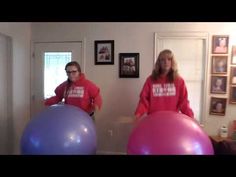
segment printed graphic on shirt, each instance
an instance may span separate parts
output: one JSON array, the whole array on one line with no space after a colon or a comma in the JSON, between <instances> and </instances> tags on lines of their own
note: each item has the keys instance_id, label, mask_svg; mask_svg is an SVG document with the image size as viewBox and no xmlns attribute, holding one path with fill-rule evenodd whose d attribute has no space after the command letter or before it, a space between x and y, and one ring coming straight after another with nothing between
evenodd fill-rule
<instances>
[{"instance_id":1,"label":"printed graphic on shirt","mask_svg":"<svg viewBox=\"0 0 236 177\"><path fill-rule=\"evenodd\" d=\"M176 89L174 83L167 83L165 84L153 84L152 91L153 91L153 95L154 97L169 96L175 96L176 94Z\"/></svg>"},{"instance_id":2,"label":"printed graphic on shirt","mask_svg":"<svg viewBox=\"0 0 236 177\"><path fill-rule=\"evenodd\" d=\"M78 97L82 98L84 95L84 87L74 87L74 88L69 90L68 97Z\"/></svg>"}]
</instances>

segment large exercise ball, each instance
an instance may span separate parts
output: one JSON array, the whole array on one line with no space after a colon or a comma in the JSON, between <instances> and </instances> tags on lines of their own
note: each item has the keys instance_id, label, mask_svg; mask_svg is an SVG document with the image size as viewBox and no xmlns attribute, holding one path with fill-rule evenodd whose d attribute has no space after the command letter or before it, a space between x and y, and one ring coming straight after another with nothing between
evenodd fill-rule
<instances>
[{"instance_id":1,"label":"large exercise ball","mask_svg":"<svg viewBox=\"0 0 236 177\"><path fill-rule=\"evenodd\" d=\"M97 141L95 125L91 117L85 112L81 109L77 107L69 105L63 104L58 104L56 105L50 106L34 117L31 120L26 127L21 138L21 154L25 155L29 154L34 155L50 155L85 154L96 154Z\"/></svg>"},{"instance_id":2,"label":"large exercise ball","mask_svg":"<svg viewBox=\"0 0 236 177\"><path fill-rule=\"evenodd\" d=\"M214 150L212 144L208 136L202 129L195 120L181 113L174 112L170 111L161 111L150 114L140 121L136 127L132 131L129 137L127 148L127 154L132 155L214 155Z\"/></svg>"}]
</instances>

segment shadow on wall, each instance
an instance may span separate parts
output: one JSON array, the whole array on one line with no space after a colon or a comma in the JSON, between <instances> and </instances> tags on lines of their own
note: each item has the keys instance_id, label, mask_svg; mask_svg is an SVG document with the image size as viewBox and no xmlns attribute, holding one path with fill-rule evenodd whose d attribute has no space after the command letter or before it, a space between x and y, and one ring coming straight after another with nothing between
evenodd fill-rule
<instances>
[{"instance_id":1,"label":"shadow on wall","mask_svg":"<svg viewBox=\"0 0 236 177\"><path fill-rule=\"evenodd\" d=\"M110 127L110 129L108 129L100 130L98 136L98 150L97 148L98 154L126 154L126 150L129 136L132 130L132 124L129 120L129 122L121 122L117 121L107 127ZM128 117L124 118L128 120L132 119L130 117L126 118Z\"/></svg>"},{"instance_id":2,"label":"shadow on wall","mask_svg":"<svg viewBox=\"0 0 236 177\"><path fill-rule=\"evenodd\" d=\"M139 94L135 94L132 87L131 88L132 84L124 86L120 85L115 85L108 90L103 97L104 102L102 110L97 115L96 122L98 142L98 152L101 152L103 154L125 154L129 136L131 132L133 126L133 122L134 116L133 116L136 106ZM115 89L116 93L113 93Z\"/></svg>"}]
</instances>

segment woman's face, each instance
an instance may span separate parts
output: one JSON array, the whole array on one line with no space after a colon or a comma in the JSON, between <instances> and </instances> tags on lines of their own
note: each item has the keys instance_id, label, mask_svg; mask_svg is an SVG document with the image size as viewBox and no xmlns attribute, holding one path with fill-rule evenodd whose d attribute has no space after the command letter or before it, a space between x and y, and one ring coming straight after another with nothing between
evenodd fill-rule
<instances>
[{"instance_id":1,"label":"woman's face","mask_svg":"<svg viewBox=\"0 0 236 177\"><path fill-rule=\"evenodd\" d=\"M163 56L160 60L160 66L161 68L164 73L168 73L171 68L172 64L172 59L167 56Z\"/></svg>"},{"instance_id":2,"label":"woman's face","mask_svg":"<svg viewBox=\"0 0 236 177\"><path fill-rule=\"evenodd\" d=\"M232 52L235 57L236 54L236 47L234 47Z\"/></svg>"},{"instance_id":3,"label":"woman's face","mask_svg":"<svg viewBox=\"0 0 236 177\"><path fill-rule=\"evenodd\" d=\"M216 82L216 86L221 86L223 83L222 79L217 79Z\"/></svg>"},{"instance_id":4,"label":"woman's face","mask_svg":"<svg viewBox=\"0 0 236 177\"><path fill-rule=\"evenodd\" d=\"M220 112L220 110L221 112L223 108L223 104L221 103L217 103L216 108L216 110Z\"/></svg>"},{"instance_id":5,"label":"woman's face","mask_svg":"<svg viewBox=\"0 0 236 177\"><path fill-rule=\"evenodd\" d=\"M66 72L69 80L73 82L76 82L74 81L78 80L80 74L76 66L69 66L66 68Z\"/></svg>"},{"instance_id":6,"label":"woman's face","mask_svg":"<svg viewBox=\"0 0 236 177\"><path fill-rule=\"evenodd\" d=\"M219 43L221 47L225 47L226 45L226 40L227 39L224 38L220 39Z\"/></svg>"},{"instance_id":7,"label":"woman's face","mask_svg":"<svg viewBox=\"0 0 236 177\"><path fill-rule=\"evenodd\" d=\"M223 67L224 66L224 62L225 61L221 60L216 64L220 67Z\"/></svg>"}]
</instances>

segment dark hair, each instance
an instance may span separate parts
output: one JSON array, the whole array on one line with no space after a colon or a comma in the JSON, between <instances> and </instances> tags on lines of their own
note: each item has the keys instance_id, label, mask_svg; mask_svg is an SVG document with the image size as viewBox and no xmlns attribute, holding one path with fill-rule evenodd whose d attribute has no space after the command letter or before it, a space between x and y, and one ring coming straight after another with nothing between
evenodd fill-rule
<instances>
[{"instance_id":1,"label":"dark hair","mask_svg":"<svg viewBox=\"0 0 236 177\"><path fill-rule=\"evenodd\" d=\"M75 66L79 72L81 72L81 68L78 62L74 61L70 61L72 62L67 63L65 67L65 71L66 70L68 66Z\"/></svg>"},{"instance_id":2,"label":"dark hair","mask_svg":"<svg viewBox=\"0 0 236 177\"><path fill-rule=\"evenodd\" d=\"M81 68L78 62L74 61L70 61L72 62L67 63L65 67L65 70L67 70L67 67L71 66L75 66L80 74L81 72ZM64 96L65 97L69 96L68 95L68 92L72 82L69 80L69 79L68 77L67 82L66 90Z\"/></svg>"},{"instance_id":3,"label":"dark hair","mask_svg":"<svg viewBox=\"0 0 236 177\"><path fill-rule=\"evenodd\" d=\"M171 82L173 82L177 76L179 76L177 69L177 64L176 62L172 51L168 49L164 49L166 50L161 51L156 61L155 66L152 72L151 78L154 80L156 80L161 76L162 72L162 70L160 64L161 60L163 57L167 57L171 59L172 65L171 63L171 68L168 74L167 75L168 80Z\"/></svg>"}]
</instances>

